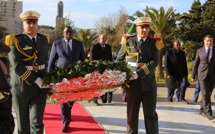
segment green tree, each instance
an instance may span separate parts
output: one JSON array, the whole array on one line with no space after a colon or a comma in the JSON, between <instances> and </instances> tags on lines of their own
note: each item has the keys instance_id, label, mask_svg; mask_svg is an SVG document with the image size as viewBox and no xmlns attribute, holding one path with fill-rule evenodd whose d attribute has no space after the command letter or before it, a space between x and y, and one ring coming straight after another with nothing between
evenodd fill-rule
<instances>
[{"instance_id":1,"label":"green tree","mask_svg":"<svg viewBox=\"0 0 215 134\"><path fill-rule=\"evenodd\" d=\"M174 7L171 7L165 12L164 8L162 7L161 6L159 10L157 10L154 8L149 8L147 7L145 11L147 16L149 16L152 20L152 22L150 24L151 29L155 32L155 37L161 37L163 41L164 45L165 43L165 37L166 35L171 29L175 24L177 19L174 12L177 11L172 8ZM156 69L156 73L155 74L157 78L164 78L163 67L162 68L163 61L162 63L163 55L163 48L159 50L159 63Z\"/></svg>"},{"instance_id":2,"label":"green tree","mask_svg":"<svg viewBox=\"0 0 215 134\"><path fill-rule=\"evenodd\" d=\"M187 58L187 62L188 60L189 62L194 60L195 58L196 50L204 45L202 43L198 43L193 41L186 41L186 42L181 48L185 53Z\"/></svg>"},{"instance_id":3,"label":"green tree","mask_svg":"<svg viewBox=\"0 0 215 134\"><path fill-rule=\"evenodd\" d=\"M205 35L208 34L213 35L211 36L215 37L215 31L214 33L215 27L215 1L213 0L206 0L206 2L204 3L202 7L203 7L202 14L203 21L204 31L203 31Z\"/></svg>"},{"instance_id":4,"label":"green tree","mask_svg":"<svg viewBox=\"0 0 215 134\"><path fill-rule=\"evenodd\" d=\"M189 9L189 13L184 13L180 16L179 21L180 23L178 24L179 28L178 29L175 33L176 36L182 38L186 38L184 39L196 42L201 42L203 37L205 34L204 25L202 15L203 6L199 0L194 0L194 3L192 5L190 11Z\"/></svg>"},{"instance_id":5,"label":"green tree","mask_svg":"<svg viewBox=\"0 0 215 134\"><path fill-rule=\"evenodd\" d=\"M74 38L82 42L84 47L86 56L87 56L90 49L92 45L96 44L98 36L96 32L95 32L91 34L91 29L87 29L87 30L80 29L79 32L78 36L74 36Z\"/></svg>"},{"instance_id":6,"label":"green tree","mask_svg":"<svg viewBox=\"0 0 215 134\"><path fill-rule=\"evenodd\" d=\"M207 25L204 24L206 20L204 17L203 13L204 7L199 0L194 0L188 13L184 13L180 15L178 22L179 22L177 26L172 32L171 36L178 39L179 38L185 41L185 43L182 47L182 48L185 52L186 55L188 59L188 61L192 61L195 58L196 50L202 46L203 38L205 36L209 29L208 30Z\"/></svg>"}]
</instances>

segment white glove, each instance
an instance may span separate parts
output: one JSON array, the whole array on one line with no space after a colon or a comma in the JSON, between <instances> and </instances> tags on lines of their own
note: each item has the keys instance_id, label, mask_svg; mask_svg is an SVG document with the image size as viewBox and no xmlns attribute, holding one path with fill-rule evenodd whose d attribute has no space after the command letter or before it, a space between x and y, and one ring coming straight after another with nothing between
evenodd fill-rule
<instances>
[{"instance_id":1,"label":"white glove","mask_svg":"<svg viewBox=\"0 0 215 134\"><path fill-rule=\"evenodd\" d=\"M134 74L133 74L131 78L130 79L130 80L134 80L138 78L138 74L136 73Z\"/></svg>"},{"instance_id":2,"label":"white glove","mask_svg":"<svg viewBox=\"0 0 215 134\"><path fill-rule=\"evenodd\" d=\"M45 86L42 86L43 81L39 76L35 81L35 82L39 87L40 88L49 88L49 85Z\"/></svg>"}]
</instances>

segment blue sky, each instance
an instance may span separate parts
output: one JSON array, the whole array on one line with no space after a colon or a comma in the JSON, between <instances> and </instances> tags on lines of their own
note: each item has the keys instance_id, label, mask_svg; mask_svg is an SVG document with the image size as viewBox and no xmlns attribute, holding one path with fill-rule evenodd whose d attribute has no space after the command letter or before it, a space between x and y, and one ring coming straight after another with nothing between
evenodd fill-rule
<instances>
[{"instance_id":1,"label":"blue sky","mask_svg":"<svg viewBox=\"0 0 215 134\"><path fill-rule=\"evenodd\" d=\"M128 15L133 15L137 10L142 11L146 6L151 7L158 9L162 6L167 10L169 7L173 6L174 9L176 9L176 13L179 12L179 13L188 12L188 11L194 0L61 0L64 4L64 17L66 14L66 16L70 13L71 18L74 22L75 27L82 28L95 28L95 20L97 20L101 17L110 14L117 13L117 12L120 8L120 6L124 7ZM39 20L39 25L46 25L55 26L55 18L57 14L57 4L59 0L17 0L19 1L23 1L23 11L29 10L33 10L37 11L41 14L41 18ZM203 4L206 0L201 0L199 1Z\"/></svg>"}]
</instances>

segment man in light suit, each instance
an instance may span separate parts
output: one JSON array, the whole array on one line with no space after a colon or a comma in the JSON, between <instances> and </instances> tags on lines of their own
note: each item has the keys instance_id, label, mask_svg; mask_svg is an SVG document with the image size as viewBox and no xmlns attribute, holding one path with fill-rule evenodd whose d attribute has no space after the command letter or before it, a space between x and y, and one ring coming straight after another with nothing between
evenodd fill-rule
<instances>
[{"instance_id":1,"label":"man in light suit","mask_svg":"<svg viewBox=\"0 0 215 134\"><path fill-rule=\"evenodd\" d=\"M214 87L215 81L215 48L211 45L213 45L213 40L212 36L208 35L207 34L204 38L204 47L201 48L197 50L196 55L195 62L194 62L191 80L192 82L196 81L197 77L197 73L198 75L198 79L200 84L200 88L202 97L202 100L200 108L200 114L209 119L210 120L214 119L214 117L212 113L211 104L211 95Z\"/></svg>"},{"instance_id":2,"label":"man in light suit","mask_svg":"<svg viewBox=\"0 0 215 134\"><path fill-rule=\"evenodd\" d=\"M52 46L48 67L48 71L49 73L51 69L55 69L55 67L59 67L63 68L65 65L72 64L75 62L80 61L78 60L84 61L85 57L84 47L83 46L82 42L78 41L79 40L72 39L72 29L70 26L66 26L64 29L63 34L64 38L61 39L54 42ZM70 102L61 104L61 114L63 123L62 132L66 132L68 129L71 119L71 110L74 103L74 101Z\"/></svg>"}]
</instances>

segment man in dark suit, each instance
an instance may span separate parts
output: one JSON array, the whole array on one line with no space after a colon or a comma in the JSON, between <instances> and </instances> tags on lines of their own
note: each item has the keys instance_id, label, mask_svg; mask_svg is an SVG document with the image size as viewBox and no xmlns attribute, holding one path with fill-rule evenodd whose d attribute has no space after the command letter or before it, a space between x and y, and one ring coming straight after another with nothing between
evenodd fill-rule
<instances>
[{"instance_id":1,"label":"man in dark suit","mask_svg":"<svg viewBox=\"0 0 215 134\"><path fill-rule=\"evenodd\" d=\"M96 44L91 47L90 54L90 60L99 60L108 61L112 61L112 53L111 46L108 44L106 44L107 39L107 35L101 34L98 39L99 43ZM108 99L108 103L111 103L112 99L112 94L114 93L110 92L107 92L109 93L105 93L105 95L102 95L101 98L103 103L106 103ZM94 100L94 102L97 106L98 104L98 97L95 97Z\"/></svg>"},{"instance_id":2,"label":"man in dark suit","mask_svg":"<svg viewBox=\"0 0 215 134\"><path fill-rule=\"evenodd\" d=\"M192 82L196 81L198 74L198 79L200 84L200 88L202 97L202 100L200 108L200 114L209 119L210 120L214 119L214 117L212 113L211 104L211 95L214 87L215 81L215 48L211 45L213 45L213 40L212 36L208 35L207 34L204 38L204 47L198 49L196 53L195 61L193 66L191 80Z\"/></svg>"},{"instance_id":3,"label":"man in dark suit","mask_svg":"<svg viewBox=\"0 0 215 134\"><path fill-rule=\"evenodd\" d=\"M55 67L59 67L63 68L66 65L72 64L75 62L80 61L78 60L84 61L85 57L84 47L83 46L82 42L79 41L72 38L72 29L70 26L66 26L63 31L63 36L65 37L61 39L56 41L53 43L50 55L48 66L48 71L49 73L51 69L55 69ZM61 114L63 123L62 132L66 132L68 129L71 119L71 110L74 103L74 101L70 102L69 102L61 104Z\"/></svg>"},{"instance_id":4,"label":"man in dark suit","mask_svg":"<svg viewBox=\"0 0 215 134\"><path fill-rule=\"evenodd\" d=\"M174 94L174 90L176 93L176 101L181 101L187 103L188 103L185 99L185 94L187 86L187 80L188 72L186 58L184 51L180 50L180 42L176 40L173 44L173 48L170 50L166 52L164 61L166 73L166 84L168 88L168 101L171 102L173 101L172 98Z\"/></svg>"},{"instance_id":5,"label":"man in dark suit","mask_svg":"<svg viewBox=\"0 0 215 134\"><path fill-rule=\"evenodd\" d=\"M43 134L44 129L43 118L43 114L45 109L47 93L46 87L42 86L42 79L43 75L46 71L48 56L48 40L44 35L37 33L38 29L38 20L40 16L39 12L33 11L26 11L19 14L23 21L24 32L16 35L7 35L5 43L8 45L10 45L11 51L9 54L9 59L12 67L11 86L11 90L13 102L16 112L18 123L18 134L28 134L32 133L39 134Z\"/></svg>"},{"instance_id":6,"label":"man in dark suit","mask_svg":"<svg viewBox=\"0 0 215 134\"><path fill-rule=\"evenodd\" d=\"M157 87L155 79L155 69L158 64L158 50L155 44L156 40L149 36L148 36L151 18L147 17L141 17L134 21L134 23L131 28L136 26L137 34L131 35L127 37L127 41L125 42L122 41L122 46L118 54L116 61L124 61L126 55L129 67L134 73L131 79L132 80L129 84L130 87L126 88L127 108L127 134L138 134L138 127L139 113L140 105L142 102L145 124L145 129L147 134L158 134L158 117L156 112L157 92Z\"/></svg>"}]
</instances>

